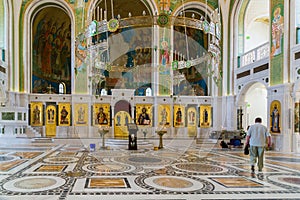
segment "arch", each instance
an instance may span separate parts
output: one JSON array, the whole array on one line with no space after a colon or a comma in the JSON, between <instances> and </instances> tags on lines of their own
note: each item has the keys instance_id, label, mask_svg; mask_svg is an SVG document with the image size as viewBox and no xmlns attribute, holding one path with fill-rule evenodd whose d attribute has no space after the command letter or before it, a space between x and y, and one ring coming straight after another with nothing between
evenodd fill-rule
<instances>
[{"instance_id":1,"label":"arch","mask_svg":"<svg viewBox=\"0 0 300 200\"><path fill-rule=\"evenodd\" d=\"M66 86L64 82L61 82L59 85L59 94L66 94Z\"/></svg>"},{"instance_id":2,"label":"arch","mask_svg":"<svg viewBox=\"0 0 300 200\"><path fill-rule=\"evenodd\" d=\"M245 99L244 100L245 96L245 95L251 86L253 86L253 85L258 83L259 84L265 85L263 86L266 88L269 86L263 81L254 81L256 82L251 82L245 85L237 96L236 100L237 104L237 106L239 106L239 102L243 102Z\"/></svg>"},{"instance_id":3,"label":"arch","mask_svg":"<svg viewBox=\"0 0 300 200\"><path fill-rule=\"evenodd\" d=\"M159 12L158 11L157 5L154 0L140 0L140 2L142 2L148 10L148 13L150 13L150 15L153 15ZM88 20L86 21L90 22L92 21L93 13L95 12L93 12L96 8L96 6L106 0L92 0L88 7L88 10L91 12L88 12L87 18ZM114 5L116 2L116 0L112 0ZM109 1L108 0L107 4L111 4L111 2ZM127 1L126 4L131 3ZM119 13L114 13L115 15Z\"/></svg>"},{"instance_id":4,"label":"arch","mask_svg":"<svg viewBox=\"0 0 300 200\"><path fill-rule=\"evenodd\" d=\"M227 91L230 93L234 93L233 89L233 85L235 81L234 72L233 74L234 69L238 68L239 64L238 57L244 53L244 19L246 11L248 6L249 0L245 0L241 1L235 1L233 5L231 10L228 11L233 14L230 15L229 23L230 23L229 39L228 48L227 46L228 54L224 52L224 57L225 55L229 58L226 64L228 66L226 70L227 71L222 71L224 72L224 76L227 76L229 80L226 81L230 84L225 84L229 86L228 87ZM226 73L229 75L225 75Z\"/></svg>"},{"instance_id":5,"label":"arch","mask_svg":"<svg viewBox=\"0 0 300 200\"><path fill-rule=\"evenodd\" d=\"M128 101L124 100L119 100L121 101L116 102L114 106L114 112L116 113L120 111L125 111L129 113L131 117L131 105Z\"/></svg>"},{"instance_id":6,"label":"arch","mask_svg":"<svg viewBox=\"0 0 300 200\"><path fill-rule=\"evenodd\" d=\"M32 50L33 50L32 46L33 42L32 37L33 32L32 31L33 21L37 15L42 9L52 7L60 9L70 18L70 26L71 32L70 37L70 44L71 52L75 51L74 43L75 37L74 38L75 32L75 17L72 9L65 0L60 0L55 1L45 0L34 0L27 6L24 12L24 16L23 37L25 38L23 42L23 52L29 52L29 56L23 56L24 62L24 74L25 80L31 80L31 81L25 81L24 86L24 90L30 92L32 91L32 63L33 62L32 55L33 57ZM74 62L72 62L75 58L74 59L75 54L71 54L71 59L70 57L71 63L70 76L74 78ZM74 91L74 81L71 77L71 88L71 92Z\"/></svg>"},{"instance_id":7,"label":"arch","mask_svg":"<svg viewBox=\"0 0 300 200\"><path fill-rule=\"evenodd\" d=\"M267 125L268 121L267 106L267 85L263 82L258 81L254 82L251 82L244 86L242 90L237 97L236 102L236 107L241 110L243 111L243 121L242 123L244 128L245 128L249 125L254 123L254 119L259 116L263 119L263 125Z\"/></svg>"},{"instance_id":8,"label":"arch","mask_svg":"<svg viewBox=\"0 0 300 200\"><path fill-rule=\"evenodd\" d=\"M127 101L125 100L121 100L117 102L116 103L114 106L114 137L119 138L129 137L128 136L128 131L127 127L128 123L132 123L133 119L132 121L133 116L132 118L131 114L131 104Z\"/></svg>"},{"instance_id":9,"label":"arch","mask_svg":"<svg viewBox=\"0 0 300 200\"><path fill-rule=\"evenodd\" d=\"M245 19L243 24L244 28L244 51L247 52L250 50L255 48L262 44L266 43L269 39L270 26L269 21L269 4L269 0L265 1L250 1L247 6L245 12Z\"/></svg>"},{"instance_id":10,"label":"arch","mask_svg":"<svg viewBox=\"0 0 300 200\"><path fill-rule=\"evenodd\" d=\"M121 74L117 78L108 73L105 75L107 80L106 88L109 90L115 88L139 88L145 81L148 86L151 82L153 77L150 72L151 68L150 64L153 59L153 45L154 35L153 26L147 25L148 26L126 27L120 28L114 32L108 32L99 34L96 36L89 39L87 43L101 42L105 40L108 42L109 49L108 53L104 52L101 52L105 58L101 58L95 61L96 62L100 60L105 62L109 60L112 67L112 71L119 66L126 66L126 70L123 70ZM114 16L121 13L121 18L124 18L128 16L127 10L131 9L133 16L138 15L142 15L142 11L146 10L147 15L154 15L157 11L156 3L151 0L148 1L144 0L137 1L133 0L126 1L126 5L122 4L122 9L120 9L120 1L113 0L106 2L108 11L107 16L108 21L111 17L111 1L114 5ZM104 5L104 0L92 0L88 7L87 19L90 21L95 18L93 16L95 10L98 6L103 9ZM144 68L146 69L144 74L140 77L134 76L135 70L140 71L144 70ZM94 85L92 91L99 92ZM97 13L101 12L101 10L97 9ZM139 4L138 8L133 5Z\"/></svg>"},{"instance_id":11,"label":"arch","mask_svg":"<svg viewBox=\"0 0 300 200\"><path fill-rule=\"evenodd\" d=\"M185 5L181 5L175 10L174 10L173 14L174 16L178 16L179 15L181 11L186 10L194 10L198 9L202 11L207 14L207 19L210 19L207 21L211 21L210 20L211 15L209 14L213 12L213 10L210 6L205 4L206 3L191 1L193 2L187 2L183 4Z\"/></svg>"},{"instance_id":12,"label":"arch","mask_svg":"<svg viewBox=\"0 0 300 200\"><path fill-rule=\"evenodd\" d=\"M0 3L0 49L4 49L5 45L5 39L6 33L5 35L6 27L6 13L5 4L4 0L1 0ZM0 54L1 56L1 52Z\"/></svg>"},{"instance_id":13,"label":"arch","mask_svg":"<svg viewBox=\"0 0 300 200\"><path fill-rule=\"evenodd\" d=\"M101 91L101 96L106 95L109 93L107 91L104 87Z\"/></svg>"},{"instance_id":14,"label":"arch","mask_svg":"<svg viewBox=\"0 0 300 200\"><path fill-rule=\"evenodd\" d=\"M172 56L176 58L181 50L183 56L189 59L200 57L207 53L208 48L210 41L210 36L202 31L192 28L174 26L172 35L173 39L173 51L177 52ZM186 80L191 88L184 89L182 83L184 82L181 82L179 87L174 84L173 85L174 94L181 92L185 95L208 96L208 91L212 90L207 87L212 87L211 83L211 77L204 78L208 70L207 67L207 61L200 64L187 69L180 70L180 73L184 74ZM180 6L174 11L173 15L176 16L181 15L182 10L185 12L185 16L191 18L193 14L196 14L195 19L202 19L206 17L206 21L211 21L212 14L214 10L211 6L201 2L194 2L188 2ZM194 73L194 77L190 76Z\"/></svg>"},{"instance_id":15,"label":"arch","mask_svg":"<svg viewBox=\"0 0 300 200\"><path fill-rule=\"evenodd\" d=\"M149 86L146 90L146 96L152 96L152 90Z\"/></svg>"},{"instance_id":16,"label":"arch","mask_svg":"<svg viewBox=\"0 0 300 200\"><path fill-rule=\"evenodd\" d=\"M9 0L1 0L0 1L2 1L3 7L3 12L1 11L3 14L3 25L4 29L0 28L1 31L3 31L3 46L0 45L0 51L1 49L0 55L2 55L0 58L0 63L2 63L2 66L6 68L6 72L7 76L4 76L5 83L3 87L4 91L8 90L13 91L16 87L18 80L15 74L17 73L15 70L14 61L13 57L15 48L13 48L15 35L14 37L13 32L13 27L14 23L13 2ZM3 47L3 52L2 50ZM3 60L4 57L4 62Z\"/></svg>"},{"instance_id":17,"label":"arch","mask_svg":"<svg viewBox=\"0 0 300 200\"><path fill-rule=\"evenodd\" d=\"M254 2L255 3L257 3L249 0L244 0L242 1L236 1L236 2L233 8L233 15L231 15L231 22L232 22L230 27L232 34L232 42L236 48L231 48L233 49L233 53L235 58L238 56L242 55L245 51L248 51L250 47L247 47L245 35L245 23L252 25L257 22L268 23L268 21L263 22L267 19L265 15L257 12L258 16L253 16L248 19L247 16L248 18L249 13L254 13L250 11L255 10ZM252 28L251 30L259 31L258 30L260 29L256 28ZM265 31L262 32L266 34L266 38L269 34L269 33ZM261 44L261 42L254 42L254 44ZM268 16L269 14L268 9L266 13ZM258 3L262 3L266 1L262 1ZM255 34L258 35L261 37L261 34ZM253 43L252 41L248 43ZM235 41L233 40L235 37ZM238 26L235 25L237 24Z\"/></svg>"}]
</instances>

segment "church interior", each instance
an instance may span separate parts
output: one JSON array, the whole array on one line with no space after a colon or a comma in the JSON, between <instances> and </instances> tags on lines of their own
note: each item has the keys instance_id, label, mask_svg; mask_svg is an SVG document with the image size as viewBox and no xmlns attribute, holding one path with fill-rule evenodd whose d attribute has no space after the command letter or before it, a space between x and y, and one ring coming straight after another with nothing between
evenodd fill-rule
<instances>
[{"instance_id":1,"label":"church interior","mask_svg":"<svg viewBox=\"0 0 300 200\"><path fill-rule=\"evenodd\" d=\"M204 199L300 199L300 0L288 1L278 0L74 0L0 0L0 200L37 199L61 200L84 199L154 199L158 200L183 199L187 200ZM249 155L244 154L245 137L250 126L254 124L257 117L261 118L262 122L271 135L271 147L265 150L263 171L251 173Z\"/></svg>"}]
</instances>

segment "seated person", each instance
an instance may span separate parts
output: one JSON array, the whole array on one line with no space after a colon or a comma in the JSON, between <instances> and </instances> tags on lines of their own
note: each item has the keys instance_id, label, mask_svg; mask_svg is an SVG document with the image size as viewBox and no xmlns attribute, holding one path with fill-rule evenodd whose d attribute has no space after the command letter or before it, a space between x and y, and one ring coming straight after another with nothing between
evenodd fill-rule
<instances>
[{"instance_id":1,"label":"seated person","mask_svg":"<svg viewBox=\"0 0 300 200\"><path fill-rule=\"evenodd\" d=\"M224 140L223 139L220 143L220 146L223 148L228 148L228 146Z\"/></svg>"},{"instance_id":2,"label":"seated person","mask_svg":"<svg viewBox=\"0 0 300 200\"><path fill-rule=\"evenodd\" d=\"M239 147L243 145L243 143L242 143L240 138L237 138L237 136L234 136L234 138L230 139L230 142L226 144L231 145L235 147Z\"/></svg>"}]
</instances>

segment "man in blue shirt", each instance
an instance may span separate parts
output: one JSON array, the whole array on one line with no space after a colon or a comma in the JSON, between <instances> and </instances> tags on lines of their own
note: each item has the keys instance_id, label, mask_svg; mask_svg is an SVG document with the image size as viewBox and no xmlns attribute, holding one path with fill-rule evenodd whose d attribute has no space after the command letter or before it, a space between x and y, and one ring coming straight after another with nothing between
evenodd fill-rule
<instances>
[{"instance_id":1,"label":"man in blue shirt","mask_svg":"<svg viewBox=\"0 0 300 200\"><path fill-rule=\"evenodd\" d=\"M246 145L250 144L250 156L251 170L253 174L255 171L254 164L255 166L256 160L258 157L258 162L257 164L259 173L260 171L261 173L263 166L264 152L266 144L267 144L269 148L271 145L271 136L267 129L264 125L261 124L262 120L259 116L255 120L255 124L250 126L250 127L247 133L246 142L245 146Z\"/></svg>"}]
</instances>

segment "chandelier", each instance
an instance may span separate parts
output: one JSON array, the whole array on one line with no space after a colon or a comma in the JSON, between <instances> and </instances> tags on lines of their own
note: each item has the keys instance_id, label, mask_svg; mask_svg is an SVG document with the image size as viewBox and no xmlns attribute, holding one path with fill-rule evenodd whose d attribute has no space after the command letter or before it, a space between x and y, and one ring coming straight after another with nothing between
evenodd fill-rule
<instances>
[{"instance_id":1,"label":"chandelier","mask_svg":"<svg viewBox=\"0 0 300 200\"><path fill-rule=\"evenodd\" d=\"M196 18L194 14L190 17L185 16L185 12L184 7L182 12L177 16L173 16L171 11L166 11L152 15L148 15L143 10L140 16L134 16L129 12L127 17L123 18L118 14L116 18L114 15L113 0L110 1L112 17L108 21L107 14L107 2L105 1L105 9L99 8L99 6L94 9L93 20L88 25L84 33L79 34L76 39L76 56L82 63L86 63L90 65L92 70L89 75L89 79L94 83L98 83L105 79L102 71L110 71L112 68L109 52L108 38L108 33L116 32L119 29L130 27L146 26L151 27L156 26L165 27L170 25L175 26L181 26L185 27L185 37L187 37L186 30L187 27L203 31L203 33L209 35L209 43L207 53L203 55L200 55L195 58L190 58L187 47L186 57L181 52L173 52L175 55L171 64L173 70L188 68L195 66L205 61L209 63L208 68L208 75L214 80L216 84L219 84L222 77L222 74L219 68L221 57L220 43L221 39L221 25L219 9L218 7L212 12L209 22L207 19L207 0L206 1L206 12L205 17ZM107 35L106 39L100 40L96 37L101 34L105 34ZM87 67L83 64L75 69L75 74L82 69L80 68ZM185 44L188 45L187 39Z\"/></svg>"}]
</instances>

